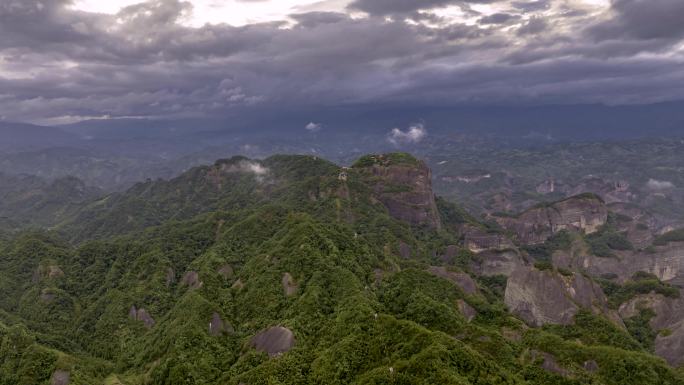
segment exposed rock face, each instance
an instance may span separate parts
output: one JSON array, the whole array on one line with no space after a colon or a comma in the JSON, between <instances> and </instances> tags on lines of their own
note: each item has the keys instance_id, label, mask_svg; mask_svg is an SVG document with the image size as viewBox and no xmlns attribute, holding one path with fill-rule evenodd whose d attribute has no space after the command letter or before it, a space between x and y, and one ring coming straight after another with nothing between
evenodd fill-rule
<instances>
[{"instance_id":1,"label":"exposed rock face","mask_svg":"<svg viewBox=\"0 0 684 385\"><path fill-rule=\"evenodd\" d=\"M387 160L386 156L379 155L374 158L375 164L363 168L364 171L372 176L374 181L374 191L377 199L385 205L392 217L409 223L413 225L425 225L431 228L441 228L441 222L434 197L431 181L431 172L424 162L416 161L416 164L393 163Z\"/></svg>"},{"instance_id":2,"label":"exposed rock face","mask_svg":"<svg viewBox=\"0 0 684 385\"><path fill-rule=\"evenodd\" d=\"M462 299L461 299L457 301L457 303L459 310L464 316L468 322L471 322L477 315L478 314L476 310Z\"/></svg>"},{"instance_id":3,"label":"exposed rock face","mask_svg":"<svg viewBox=\"0 0 684 385\"><path fill-rule=\"evenodd\" d=\"M502 336L507 340L515 342L521 342L523 337L522 338L522 333L518 330L513 329L506 327L502 327L501 332Z\"/></svg>"},{"instance_id":4,"label":"exposed rock face","mask_svg":"<svg viewBox=\"0 0 684 385\"><path fill-rule=\"evenodd\" d=\"M282 283L284 294L288 297L293 295L297 292L298 286L295 282L294 279L291 274L286 272L285 274L284 272L282 279Z\"/></svg>"},{"instance_id":5,"label":"exposed rock face","mask_svg":"<svg viewBox=\"0 0 684 385\"><path fill-rule=\"evenodd\" d=\"M556 191L555 186L555 180L553 179L548 179L539 184L536 188L537 193L544 194L548 194L552 193Z\"/></svg>"},{"instance_id":6,"label":"exposed rock face","mask_svg":"<svg viewBox=\"0 0 684 385\"><path fill-rule=\"evenodd\" d=\"M478 254L478 261L474 262L472 268L478 275L487 276L501 275L510 276L519 266L523 265L523 260L519 253L515 250L494 251L490 250Z\"/></svg>"},{"instance_id":7,"label":"exposed rock face","mask_svg":"<svg viewBox=\"0 0 684 385\"><path fill-rule=\"evenodd\" d=\"M143 322L146 328L151 329L155 325L155 321L147 311L143 308L137 309L135 305L132 305L129 311L129 318L134 320Z\"/></svg>"},{"instance_id":8,"label":"exposed rock face","mask_svg":"<svg viewBox=\"0 0 684 385\"><path fill-rule=\"evenodd\" d=\"M616 313L608 309L605 296L601 288L591 280L580 274L575 274L569 278L550 271L540 271L531 267L521 266L510 275L505 292L505 302L512 313L518 316L531 326L539 327L545 324L571 324L580 308L586 308L597 314L602 314L617 323L622 324Z\"/></svg>"},{"instance_id":9,"label":"exposed rock face","mask_svg":"<svg viewBox=\"0 0 684 385\"><path fill-rule=\"evenodd\" d=\"M198 272L194 271L189 271L184 274L184 275L181 280L181 285L186 286L187 286L192 289L197 289L203 286L203 282L200 281Z\"/></svg>"},{"instance_id":10,"label":"exposed rock face","mask_svg":"<svg viewBox=\"0 0 684 385\"><path fill-rule=\"evenodd\" d=\"M463 230L464 238L464 244L470 251L478 253L487 250L503 250L516 247L505 235L497 233L489 233L479 228L472 226L468 226Z\"/></svg>"},{"instance_id":11,"label":"exposed rock face","mask_svg":"<svg viewBox=\"0 0 684 385\"><path fill-rule=\"evenodd\" d=\"M444 251L444 252L441 256L440 254L440 259L443 262L448 264L453 263L455 257L457 256L458 252L458 246L454 245L449 245Z\"/></svg>"},{"instance_id":12,"label":"exposed rock face","mask_svg":"<svg viewBox=\"0 0 684 385\"><path fill-rule=\"evenodd\" d=\"M53 301L56 297L56 295L46 288L47 289L42 289L39 297L43 303L49 303Z\"/></svg>"},{"instance_id":13,"label":"exposed rock face","mask_svg":"<svg viewBox=\"0 0 684 385\"><path fill-rule=\"evenodd\" d=\"M630 185L627 181L621 180L607 180L593 176L585 177L577 186L564 190L570 195L574 195L586 193L591 193L600 195L607 203L622 202L630 202L636 199L636 195L631 192Z\"/></svg>"},{"instance_id":14,"label":"exposed rock face","mask_svg":"<svg viewBox=\"0 0 684 385\"><path fill-rule=\"evenodd\" d=\"M598 363L594 360L588 360L583 363L583 368L588 372L593 373L598 371L599 369Z\"/></svg>"},{"instance_id":15,"label":"exposed rock face","mask_svg":"<svg viewBox=\"0 0 684 385\"><path fill-rule=\"evenodd\" d=\"M618 203L608 205L609 210L617 214L621 217L631 219L630 221L620 220L617 221L617 227L618 231L625 233L628 240L638 249L643 249L650 245L654 239L657 230L661 225L657 219L652 215L639 207L632 204Z\"/></svg>"},{"instance_id":16,"label":"exposed rock face","mask_svg":"<svg viewBox=\"0 0 684 385\"><path fill-rule=\"evenodd\" d=\"M465 273L449 271L444 267L431 266L427 271L435 276L443 278L448 280L460 287L466 294L474 295L480 293L475 282L469 275Z\"/></svg>"},{"instance_id":17,"label":"exposed rock face","mask_svg":"<svg viewBox=\"0 0 684 385\"><path fill-rule=\"evenodd\" d=\"M282 354L290 350L294 347L295 341L294 335L292 331L283 327L278 326L276 327L272 327L261 332L252 338L251 345L257 350L267 353L271 358Z\"/></svg>"},{"instance_id":18,"label":"exposed rock face","mask_svg":"<svg viewBox=\"0 0 684 385\"><path fill-rule=\"evenodd\" d=\"M42 280L49 280L61 278L65 275L63 271L59 266L55 265L41 265L34 271L32 279L34 283L38 282Z\"/></svg>"},{"instance_id":19,"label":"exposed rock face","mask_svg":"<svg viewBox=\"0 0 684 385\"><path fill-rule=\"evenodd\" d=\"M684 363L684 320L674 325L670 328L671 334L665 335L660 334L656 337L655 346L655 353L666 360L671 365L677 367Z\"/></svg>"},{"instance_id":20,"label":"exposed rock face","mask_svg":"<svg viewBox=\"0 0 684 385\"><path fill-rule=\"evenodd\" d=\"M669 298L660 294L650 293L651 294L639 295L621 305L618 310L620 315L623 319L636 316L643 309L650 309L654 311L656 315L650 322L651 327L657 331L672 327L684 319L684 298Z\"/></svg>"},{"instance_id":21,"label":"exposed rock face","mask_svg":"<svg viewBox=\"0 0 684 385\"><path fill-rule=\"evenodd\" d=\"M53 385L69 385L70 383L70 373L66 371L61 370L57 370L53 373L50 384Z\"/></svg>"},{"instance_id":22,"label":"exposed rock face","mask_svg":"<svg viewBox=\"0 0 684 385\"><path fill-rule=\"evenodd\" d=\"M678 366L684 363L684 298L669 298L659 294L652 293L644 295L640 295L621 305L619 309L620 316L624 319L636 316L643 309L649 309L654 311L656 315L650 320L649 325L656 333L668 329L669 333L659 333L655 342L655 353L665 359L669 363L674 366Z\"/></svg>"},{"instance_id":23,"label":"exposed rock face","mask_svg":"<svg viewBox=\"0 0 684 385\"><path fill-rule=\"evenodd\" d=\"M56 278L63 277L64 273L60 267L55 265L49 265L47 269L47 277L51 279Z\"/></svg>"},{"instance_id":24,"label":"exposed rock face","mask_svg":"<svg viewBox=\"0 0 684 385\"><path fill-rule=\"evenodd\" d=\"M211 320L209 324L209 331L210 335L217 337L225 333L229 334L235 332L231 325L224 321L222 319L218 313L214 312Z\"/></svg>"},{"instance_id":25,"label":"exposed rock face","mask_svg":"<svg viewBox=\"0 0 684 385\"><path fill-rule=\"evenodd\" d=\"M525 244L532 244L541 243L557 232L566 229L582 231L589 234L595 232L607 222L608 211L604 202L595 195L581 195L551 204L532 208L515 217L496 217L497 222L503 227L515 234L518 241Z\"/></svg>"},{"instance_id":26,"label":"exposed rock face","mask_svg":"<svg viewBox=\"0 0 684 385\"><path fill-rule=\"evenodd\" d=\"M558 374L565 377L569 376L569 372L558 364L554 356L550 354L545 352L541 352L535 350L531 351L532 360L543 359L541 367L548 372Z\"/></svg>"},{"instance_id":27,"label":"exposed rock face","mask_svg":"<svg viewBox=\"0 0 684 385\"><path fill-rule=\"evenodd\" d=\"M166 273L166 286L168 287L172 285L175 281L175 274L174 270L170 267L168 267Z\"/></svg>"},{"instance_id":28,"label":"exposed rock face","mask_svg":"<svg viewBox=\"0 0 684 385\"><path fill-rule=\"evenodd\" d=\"M674 242L663 246L656 246L654 252L632 251L616 252L619 258L607 258L585 255L573 258L566 255L554 256L554 265L583 269L593 276L599 276L607 274L616 274L620 281L628 280L635 272L643 271L656 275L661 281L679 285L684 284L684 242Z\"/></svg>"},{"instance_id":29,"label":"exposed rock face","mask_svg":"<svg viewBox=\"0 0 684 385\"><path fill-rule=\"evenodd\" d=\"M243 280L239 279L238 280L234 282L234 284L230 287L233 289L241 290L246 285L241 281Z\"/></svg>"},{"instance_id":30,"label":"exposed rock face","mask_svg":"<svg viewBox=\"0 0 684 385\"><path fill-rule=\"evenodd\" d=\"M409 245L402 241L399 244L399 255L404 259L409 259L411 256L411 249Z\"/></svg>"},{"instance_id":31,"label":"exposed rock face","mask_svg":"<svg viewBox=\"0 0 684 385\"><path fill-rule=\"evenodd\" d=\"M232 277L234 273L234 271L231 265L227 264L221 266L217 271L224 279L228 279Z\"/></svg>"},{"instance_id":32,"label":"exposed rock face","mask_svg":"<svg viewBox=\"0 0 684 385\"><path fill-rule=\"evenodd\" d=\"M515 209L511 200L510 191L502 191L504 192L499 192L489 197L490 203L490 212L509 212Z\"/></svg>"}]
</instances>

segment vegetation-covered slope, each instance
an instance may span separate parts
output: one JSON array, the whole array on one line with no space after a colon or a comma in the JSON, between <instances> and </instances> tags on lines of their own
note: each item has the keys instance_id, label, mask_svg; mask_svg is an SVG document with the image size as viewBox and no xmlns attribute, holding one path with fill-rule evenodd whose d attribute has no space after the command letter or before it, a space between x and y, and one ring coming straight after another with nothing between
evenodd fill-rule
<instances>
[{"instance_id":1,"label":"vegetation-covered slope","mask_svg":"<svg viewBox=\"0 0 684 385\"><path fill-rule=\"evenodd\" d=\"M475 255L460 247L461 228L480 225L452 204L433 198L423 164L405 155L392 155L402 162L360 162L348 170L310 156L276 156L260 162L237 158L192 170L172 180L141 183L130 190L91 203L53 232L26 232L0 242L0 384L342 384L682 384L681 374L653 355L624 329L594 313L579 311L575 324L532 330L506 311L497 278L468 276ZM423 176L419 183L407 176Z\"/></svg>"}]
</instances>

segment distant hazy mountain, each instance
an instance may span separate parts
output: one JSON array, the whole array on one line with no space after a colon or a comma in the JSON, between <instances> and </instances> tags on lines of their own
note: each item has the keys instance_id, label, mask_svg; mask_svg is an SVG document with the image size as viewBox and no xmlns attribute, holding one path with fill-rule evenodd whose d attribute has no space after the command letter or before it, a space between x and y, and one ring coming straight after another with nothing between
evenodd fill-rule
<instances>
[{"instance_id":1,"label":"distant hazy mountain","mask_svg":"<svg viewBox=\"0 0 684 385\"><path fill-rule=\"evenodd\" d=\"M55 127L45 127L28 124L0 122L0 151L9 151L32 150L50 147L59 146L71 145L78 141L78 137Z\"/></svg>"}]
</instances>

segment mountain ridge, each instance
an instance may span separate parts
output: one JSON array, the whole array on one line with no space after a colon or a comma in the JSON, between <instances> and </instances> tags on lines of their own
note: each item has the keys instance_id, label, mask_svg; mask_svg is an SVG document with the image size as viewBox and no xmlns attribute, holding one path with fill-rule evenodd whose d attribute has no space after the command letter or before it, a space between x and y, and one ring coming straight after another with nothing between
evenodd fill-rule
<instances>
[{"instance_id":1,"label":"mountain ridge","mask_svg":"<svg viewBox=\"0 0 684 385\"><path fill-rule=\"evenodd\" d=\"M472 217L454 204L434 197L426 164L405 153L367 156L351 167L342 167L314 156L276 156L259 161L237 156L193 169L173 179L141 182L128 190L85 204L73 218L59 224L54 231L22 232L0 242L0 290L7 294L0 302L0 352L0 378L11 384L47 384L66 377L69 384L118 383L129 385L166 384L304 384L308 383L523 384L682 384L681 374L651 353L647 338L635 337L641 314L629 316L626 328L609 321L607 310L586 308L598 298L605 298L602 306L634 298L646 288L656 287L672 294L672 287L651 276L624 283L589 278L579 269L554 264L550 254L600 240L614 229L605 227L590 235L571 227L556 232L540 246L510 241L474 253L463 243L468 231L508 239L505 229ZM528 328L518 312L509 312L508 276L477 273L479 266L510 254L514 265L540 278L541 297L516 296L515 302L525 308L547 311L543 290L553 281L563 297L566 282L574 276L574 299L560 310L574 309L562 322L544 322ZM672 341L679 339L679 329L673 329ZM403 210L426 212L418 217ZM615 217L610 215L606 225L614 226ZM587 287L596 296L585 298Z\"/></svg>"}]
</instances>

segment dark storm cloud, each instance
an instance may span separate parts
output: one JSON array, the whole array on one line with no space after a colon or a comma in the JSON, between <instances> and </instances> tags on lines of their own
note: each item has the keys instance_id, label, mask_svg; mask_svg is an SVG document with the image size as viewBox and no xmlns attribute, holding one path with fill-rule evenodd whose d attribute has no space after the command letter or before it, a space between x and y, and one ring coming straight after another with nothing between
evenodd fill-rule
<instances>
[{"instance_id":1,"label":"dark storm cloud","mask_svg":"<svg viewBox=\"0 0 684 385\"><path fill-rule=\"evenodd\" d=\"M496 2L500 12L487 15L468 13L477 23L453 20L433 13L412 13L421 2L398 2L391 12L410 11L404 15L413 22L372 17L353 18L344 13L314 12L292 15L292 23L276 22L235 27L223 24L190 28L180 23L193 10L189 2L170 0L150 1L123 9L116 15L91 14L64 7L69 2L25 0L11 0L0 3L0 117L9 120L53 121L94 116L145 116L154 117L225 116L256 109L265 113L280 109L323 106L388 104L445 104L640 103L684 98L684 74L681 51L675 51L675 43L681 40L681 26L675 23L666 28L642 25L665 10L636 14L634 2L615 1L610 14L597 15L563 1L524 6L519 2ZM670 12L680 12L676 3L662 0ZM435 0L430 6L447 4Z\"/></svg>"},{"instance_id":2,"label":"dark storm cloud","mask_svg":"<svg viewBox=\"0 0 684 385\"><path fill-rule=\"evenodd\" d=\"M347 15L343 13L331 12L311 12L302 14L297 14L290 16L297 21L299 27L308 28L315 27L320 24L326 24L342 22L347 19Z\"/></svg>"},{"instance_id":3,"label":"dark storm cloud","mask_svg":"<svg viewBox=\"0 0 684 385\"><path fill-rule=\"evenodd\" d=\"M455 0L355 0L350 4L349 8L366 12L373 15L386 15L400 13L407 13L419 10L420 9L427 9L439 7L455 3Z\"/></svg>"},{"instance_id":4,"label":"dark storm cloud","mask_svg":"<svg viewBox=\"0 0 684 385\"><path fill-rule=\"evenodd\" d=\"M598 39L605 39L634 38L639 39L681 39L684 35L684 1L680 0L613 0L612 7L614 14L613 18L607 22L594 27L593 32Z\"/></svg>"},{"instance_id":5,"label":"dark storm cloud","mask_svg":"<svg viewBox=\"0 0 684 385\"><path fill-rule=\"evenodd\" d=\"M478 22L481 24L505 24L520 19L520 16L506 13L496 13L491 15L480 18Z\"/></svg>"},{"instance_id":6,"label":"dark storm cloud","mask_svg":"<svg viewBox=\"0 0 684 385\"><path fill-rule=\"evenodd\" d=\"M366 12L372 15L380 15L403 14L409 13L420 10L427 10L452 5L482 4L493 3L502 0L355 0L350 4L349 8Z\"/></svg>"},{"instance_id":7,"label":"dark storm cloud","mask_svg":"<svg viewBox=\"0 0 684 385\"><path fill-rule=\"evenodd\" d=\"M532 12L545 10L550 8L551 2L550 0L539 0L537 1L514 1L510 4L515 8L521 10L525 12Z\"/></svg>"},{"instance_id":8,"label":"dark storm cloud","mask_svg":"<svg viewBox=\"0 0 684 385\"><path fill-rule=\"evenodd\" d=\"M546 30L548 26L547 22L544 18L540 17L533 17L519 28L517 32L520 35L538 34Z\"/></svg>"}]
</instances>

